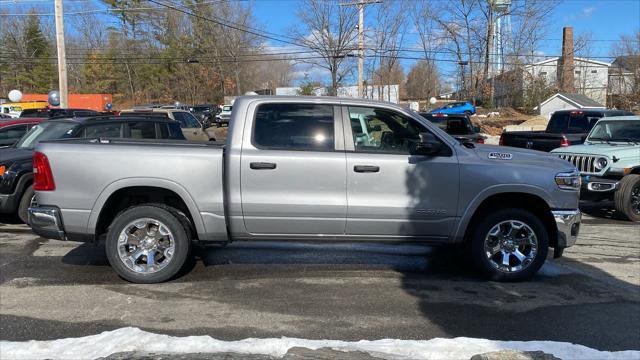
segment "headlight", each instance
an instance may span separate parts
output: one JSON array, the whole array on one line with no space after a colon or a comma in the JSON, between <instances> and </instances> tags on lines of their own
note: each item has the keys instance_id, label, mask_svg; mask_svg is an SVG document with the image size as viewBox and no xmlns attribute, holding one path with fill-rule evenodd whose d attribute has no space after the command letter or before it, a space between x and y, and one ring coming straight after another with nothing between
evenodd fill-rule
<instances>
[{"instance_id":1,"label":"headlight","mask_svg":"<svg viewBox=\"0 0 640 360\"><path fill-rule=\"evenodd\" d=\"M579 174L573 173L560 173L555 176L555 181L559 188L565 190L576 190L580 189L581 185L581 178Z\"/></svg>"},{"instance_id":2,"label":"headlight","mask_svg":"<svg viewBox=\"0 0 640 360\"><path fill-rule=\"evenodd\" d=\"M596 160L594 164L595 170L599 172L600 171L604 169L608 164L608 160L606 158L602 157L601 157L597 159Z\"/></svg>"}]
</instances>

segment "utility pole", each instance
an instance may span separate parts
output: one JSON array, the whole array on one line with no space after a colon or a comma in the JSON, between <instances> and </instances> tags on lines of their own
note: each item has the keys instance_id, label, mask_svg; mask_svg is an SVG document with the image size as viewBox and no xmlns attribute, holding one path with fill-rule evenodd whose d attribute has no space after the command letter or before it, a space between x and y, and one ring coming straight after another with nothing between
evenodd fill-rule
<instances>
[{"instance_id":1,"label":"utility pole","mask_svg":"<svg viewBox=\"0 0 640 360\"><path fill-rule=\"evenodd\" d=\"M64 24L63 5L62 0L55 0L55 14L56 36L57 50L58 72L59 82L60 104L60 108L68 108L68 99L67 76L67 70L64 35Z\"/></svg>"},{"instance_id":2,"label":"utility pole","mask_svg":"<svg viewBox=\"0 0 640 360\"><path fill-rule=\"evenodd\" d=\"M366 5L377 3L381 3L383 0L360 0L356 2L346 3L340 4L340 6L352 6L357 5L359 12L358 35L358 97L361 98L364 96L363 82L364 80L364 42L364 9Z\"/></svg>"}]
</instances>

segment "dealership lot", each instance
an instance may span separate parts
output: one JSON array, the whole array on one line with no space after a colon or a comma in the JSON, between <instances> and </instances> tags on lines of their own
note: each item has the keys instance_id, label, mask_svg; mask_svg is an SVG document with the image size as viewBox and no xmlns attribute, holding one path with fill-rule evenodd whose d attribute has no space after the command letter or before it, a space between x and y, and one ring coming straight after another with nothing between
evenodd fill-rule
<instances>
[{"instance_id":1,"label":"dealership lot","mask_svg":"<svg viewBox=\"0 0 640 360\"><path fill-rule=\"evenodd\" d=\"M470 337L507 340L548 340L572 342L603 350L640 349L640 335L636 326L640 321L640 224L606 218L606 211L592 206L587 212L596 216L586 215L578 245L565 251L563 259L550 259L533 281L518 283L491 283L478 278L469 267L457 264L461 258L455 250L411 245L341 244L237 243L227 247L195 250L197 259L189 273L169 283L150 285L129 284L118 278L109 266L101 248L88 244L45 240L31 233L25 225L0 224L0 340L36 340L83 336L128 326L139 327L148 331L178 335L206 335L227 340L254 337L290 337L352 340L390 338L405 339L429 339L435 337Z\"/></svg>"}]
</instances>

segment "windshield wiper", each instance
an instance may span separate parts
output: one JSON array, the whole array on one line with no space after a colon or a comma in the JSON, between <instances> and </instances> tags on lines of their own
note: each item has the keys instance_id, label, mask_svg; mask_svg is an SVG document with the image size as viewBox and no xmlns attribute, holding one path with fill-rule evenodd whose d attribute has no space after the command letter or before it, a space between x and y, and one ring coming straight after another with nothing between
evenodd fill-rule
<instances>
[{"instance_id":1,"label":"windshield wiper","mask_svg":"<svg viewBox=\"0 0 640 360\"><path fill-rule=\"evenodd\" d=\"M587 139L589 141L593 141L591 140L605 142L608 144L610 143L610 139L600 138L596 137L592 137Z\"/></svg>"},{"instance_id":2,"label":"windshield wiper","mask_svg":"<svg viewBox=\"0 0 640 360\"><path fill-rule=\"evenodd\" d=\"M635 144L637 145L638 144L638 140L632 138L622 137L620 138L613 138L609 140L612 141L622 141Z\"/></svg>"}]
</instances>

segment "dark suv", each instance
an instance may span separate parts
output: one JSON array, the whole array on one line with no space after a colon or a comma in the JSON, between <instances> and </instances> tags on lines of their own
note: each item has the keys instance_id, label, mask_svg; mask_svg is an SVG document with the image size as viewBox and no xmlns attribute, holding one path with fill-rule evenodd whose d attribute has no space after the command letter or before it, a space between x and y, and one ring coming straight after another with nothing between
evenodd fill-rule
<instances>
[{"instance_id":1,"label":"dark suv","mask_svg":"<svg viewBox=\"0 0 640 360\"><path fill-rule=\"evenodd\" d=\"M0 149L0 213L11 214L17 214L24 223L27 219L27 208L35 202L32 187L32 155L34 147L41 141L69 138L122 138L186 140L178 122L163 116L100 116L96 117L70 118L53 119L39 124L26 133L13 147Z\"/></svg>"}]
</instances>

